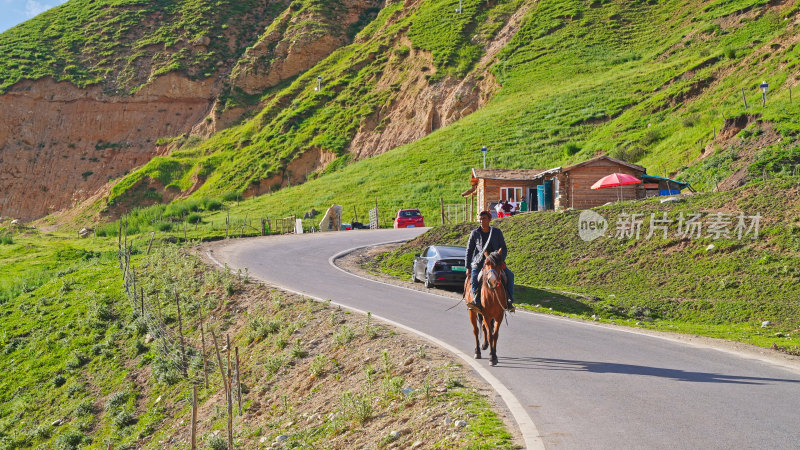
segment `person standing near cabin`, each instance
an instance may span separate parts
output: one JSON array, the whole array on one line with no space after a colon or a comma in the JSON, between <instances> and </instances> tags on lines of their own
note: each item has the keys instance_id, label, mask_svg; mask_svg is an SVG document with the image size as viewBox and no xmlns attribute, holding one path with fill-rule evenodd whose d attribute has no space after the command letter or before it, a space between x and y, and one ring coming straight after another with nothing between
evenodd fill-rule
<instances>
[{"instance_id":1,"label":"person standing near cabin","mask_svg":"<svg viewBox=\"0 0 800 450\"><path fill-rule=\"evenodd\" d=\"M502 210L503 203L504 202L500 201L495 205L495 209L498 218L502 218L503 216L503 208Z\"/></svg>"},{"instance_id":2,"label":"person standing near cabin","mask_svg":"<svg viewBox=\"0 0 800 450\"><path fill-rule=\"evenodd\" d=\"M467 275L471 280L471 286L473 297L473 302L468 304L469 309L480 310L481 308L477 292L478 288L478 276L482 269L485 262L485 252L489 253L500 250L504 261L508 252L502 231L495 227L490 226L491 216L490 212L484 210L479 214L480 226L472 231L470 235L465 256L467 271ZM508 280L506 287L508 298L508 310L514 312L513 300L514 274L506 266L504 270Z\"/></svg>"},{"instance_id":3,"label":"person standing near cabin","mask_svg":"<svg viewBox=\"0 0 800 450\"><path fill-rule=\"evenodd\" d=\"M511 214L514 207L507 201L509 200L506 200L502 202L503 217L512 215Z\"/></svg>"}]
</instances>

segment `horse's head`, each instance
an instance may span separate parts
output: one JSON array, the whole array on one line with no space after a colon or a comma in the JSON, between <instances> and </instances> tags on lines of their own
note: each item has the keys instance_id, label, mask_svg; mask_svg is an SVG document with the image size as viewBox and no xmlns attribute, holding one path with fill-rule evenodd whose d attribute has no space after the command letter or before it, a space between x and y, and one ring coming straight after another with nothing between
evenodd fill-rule
<instances>
[{"instance_id":1,"label":"horse's head","mask_svg":"<svg viewBox=\"0 0 800 450\"><path fill-rule=\"evenodd\" d=\"M486 260L484 270L484 278L486 281L489 288L493 290L495 289L500 281L499 269L503 261L502 253L502 249L501 249L491 253L485 252Z\"/></svg>"}]
</instances>

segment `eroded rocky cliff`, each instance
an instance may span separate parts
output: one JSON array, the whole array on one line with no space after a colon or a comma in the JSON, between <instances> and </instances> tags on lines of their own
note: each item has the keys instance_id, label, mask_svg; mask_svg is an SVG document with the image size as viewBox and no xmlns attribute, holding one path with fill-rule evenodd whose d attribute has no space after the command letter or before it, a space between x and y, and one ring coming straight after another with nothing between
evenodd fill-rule
<instances>
[{"instance_id":1,"label":"eroded rocky cliff","mask_svg":"<svg viewBox=\"0 0 800 450\"><path fill-rule=\"evenodd\" d=\"M0 215L30 220L74 205L99 189L109 181L148 161L160 151L157 142L159 138L180 135L207 116L219 88L212 80L192 81L178 74L170 74L158 78L131 97L115 97L104 94L99 86L81 89L69 83L57 83L50 78L20 82L0 98Z\"/></svg>"},{"instance_id":2,"label":"eroded rocky cliff","mask_svg":"<svg viewBox=\"0 0 800 450\"><path fill-rule=\"evenodd\" d=\"M94 195L90 203L97 204L97 192L107 192L114 181L159 155L167 155L178 148L190 134L203 140L264 110L258 124L281 115L284 109L297 107L291 101L297 90L278 91L354 40L358 31L373 20L388 3L394 3L393 14L383 18L380 26L357 37L362 43L382 34L378 53L357 56L353 67L344 63L343 74L357 73L365 64L376 66L371 93L357 91L358 96L378 93L384 100L370 107L370 113L355 113L357 126L346 134L347 144L337 150L313 143L314 136L294 150L275 156L275 163L265 162L264 158L251 155L242 158L267 168L239 178L244 187L230 186L246 195L258 195L275 188L301 183L311 175L320 173L346 151L354 160L371 157L418 139L481 108L500 87L489 69L497 54L516 32L528 8L523 6L505 19L489 40L475 40L484 55L464 77L438 76L433 54L417 47L408 39L408 17L425 2L406 0L400 9L396 3L381 0L342 0L311 8L306 2L278 2L251 16L247 33L255 36L238 57L220 57L213 73L197 74L195 69L165 71L154 63L160 58L153 48L150 58L138 58L133 78L145 83L120 95L121 71L108 77L108 82L82 87L50 77L20 81L0 95L0 215L30 220L72 207ZM205 178L194 174L191 188L166 192L168 187L152 172L130 188L138 194L122 198L106 211L115 215L136 206L143 191L157 191L152 201L165 201L190 194L203 185ZM176 46L198 54L219 47L218 39L230 41L224 48L235 48L244 39L240 26L238 35L187 37ZM239 141L239 150L244 153L254 147L269 147L269 142ZM293 118L276 126L280 132L292 132L300 119ZM268 12L277 4L283 8L278 14Z\"/></svg>"},{"instance_id":3,"label":"eroded rocky cliff","mask_svg":"<svg viewBox=\"0 0 800 450\"><path fill-rule=\"evenodd\" d=\"M239 59L219 59L216 72L205 77L197 76L196 70L177 70L154 76L159 52L150 48L148 58L139 58L135 64L111 73L105 81L82 89L67 81L57 82L51 77L19 81L0 95L0 215L29 220L71 207L88 198L112 180L175 148L169 144L174 138L193 133L206 136L235 122L246 112L258 106L224 108L222 103L237 88L254 95L312 67L336 49L352 40L352 27L374 15L384 2L376 0L344 0L327 6L326 14L297 2L273 2L262 9L284 5L285 10L274 19L263 11L249 16L251 28L265 30ZM175 46L197 52L209 50L212 40L207 36L179 41ZM127 72L136 74L127 82L145 82L130 95L120 93L120 80ZM216 39L230 41L228 47L235 48L234 35L219 35ZM151 17L142 29L154 28Z\"/></svg>"}]
</instances>

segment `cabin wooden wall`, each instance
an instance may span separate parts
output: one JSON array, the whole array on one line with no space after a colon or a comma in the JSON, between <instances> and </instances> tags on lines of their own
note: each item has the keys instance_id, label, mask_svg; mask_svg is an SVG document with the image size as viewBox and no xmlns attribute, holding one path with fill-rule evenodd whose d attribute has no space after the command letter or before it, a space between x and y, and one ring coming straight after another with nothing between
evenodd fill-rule
<instances>
[{"instance_id":1,"label":"cabin wooden wall","mask_svg":"<svg viewBox=\"0 0 800 450\"><path fill-rule=\"evenodd\" d=\"M621 200L631 200L645 197L645 193L641 184L626 186L593 190L589 188L600 179L613 173L624 173L638 177L645 173L626 166L621 166L605 160L601 160L594 163L579 167L558 175L561 179L560 183L561 197L559 206L563 208L586 209Z\"/></svg>"}]
</instances>

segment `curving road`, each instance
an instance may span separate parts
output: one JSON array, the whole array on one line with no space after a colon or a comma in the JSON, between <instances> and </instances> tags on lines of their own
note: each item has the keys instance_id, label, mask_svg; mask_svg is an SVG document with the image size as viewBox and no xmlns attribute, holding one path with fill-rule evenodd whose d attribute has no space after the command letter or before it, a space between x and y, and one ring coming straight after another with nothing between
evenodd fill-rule
<instances>
[{"instance_id":1,"label":"curving road","mask_svg":"<svg viewBox=\"0 0 800 450\"><path fill-rule=\"evenodd\" d=\"M449 309L454 299L375 282L345 273L331 264L332 257L350 249L391 241L411 239L425 230L411 229L308 234L229 241L215 245L211 252L214 258L236 268L248 268L251 275L274 285L364 311L415 330L476 365L479 374L494 384L520 425L527 448L584 449L800 449L800 364L780 364L660 337L549 316L521 312L511 316L509 326L503 325L498 346L499 366L489 369L488 360L472 361L473 339L465 308Z\"/></svg>"}]
</instances>

